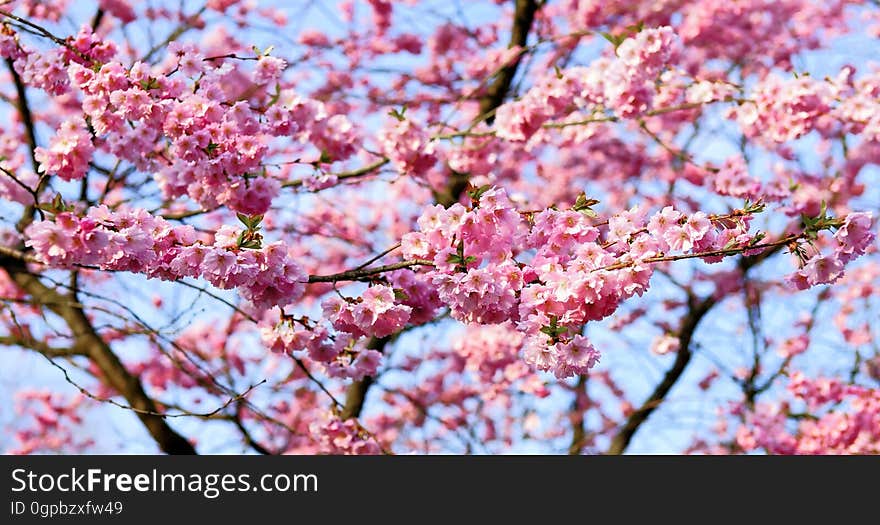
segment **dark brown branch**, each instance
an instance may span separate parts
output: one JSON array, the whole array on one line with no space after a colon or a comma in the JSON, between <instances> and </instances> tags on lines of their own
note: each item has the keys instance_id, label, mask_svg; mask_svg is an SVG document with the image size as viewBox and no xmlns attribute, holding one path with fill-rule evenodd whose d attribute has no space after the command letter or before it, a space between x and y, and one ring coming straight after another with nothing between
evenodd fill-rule
<instances>
[{"instance_id":1,"label":"dark brown branch","mask_svg":"<svg viewBox=\"0 0 880 525\"><path fill-rule=\"evenodd\" d=\"M93 31L97 31L98 27L99 27L103 20L105 15L105 11L103 9L99 8L96 12L92 19L91 24L90 24Z\"/></svg>"},{"instance_id":2,"label":"dark brown branch","mask_svg":"<svg viewBox=\"0 0 880 525\"><path fill-rule=\"evenodd\" d=\"M326 275L310 275L308 279L309 283L329 282L350 281L357 281L387 272L417 266L433 266L433 261L415 259L417 260L404 261L378 267L347 271L336 274Z\"/></svg>"},{"instance_id":3,"label":"dark brown branch","mask_svg":"<svg viewBox=\"0 0 880 525\"><path fill-rule=\"evenodd\" d=\"M579 376L577 384L575 388L575 398L572 404L571 416L573 429L572 440L569 447L568 455L580 455L587 438L585 426L585 410L587 407L580 406L581 393L586 391L587 380L588 376L583 374Z\"/></svg>"},{"instance_id":4,"label":"dark brown branch","mask_svg":"<svg viewBox=\"0 0 880 525\"><path fill-rule=\"evenodd\" d=\"M502 105L509 92L522 58L522 54L518 54L508 65L498 71L494 81L479 100L479 115L474 124L484 120L489 124L493 123L495 110ZM525 48L539 4L536 0L516 0L511 32L508 48L518 47ZM469 178L467 173L462 173L450 170L450 177L445 187L435 193L435 199L438 203L448 207L457 202L467 187Z\"/></svg>"},{"instance_id":5,"label":"dark brown branch","mask_svg":"<svg viewBox=\"0 0 880 525\"><path fill-rule=\"evenodd\" d=\"M37 147L37 141L35 131L34 119L27 98L26 87L24 83L15 68L12 60L8 58L5 61L11 76L16 90L17 104L17 108L25 128L27 144L29 148L32 166L35 173L39 173L39 164L35 156L35 151Z\"/></svg>"},{"instance_id":6,"label":"dark brown branch","mask_svg":"<svg viewBox=\"0 0 880 525\"><path fill-rule=\"evenodd\" d=\"M19 17L5 10L0 10L0 15L19 24L17 27L27 29L31 32L49 39L58 45L66 48L87 61L90 61L88 57L84 55L77 49L70 44L70 42L55 35L43 27L32 22L24 18Z\"/></svg>"},{"instance_id":7,"label":"dark brown branch","mask_svg":"<svg viewBox=\"0 0 880 525\"><path fill-rule=\"evenodd\" d=\"M48 183L48 177L40 172L39 163L36 158L37 143L34 118L29 104L25 85L15 68L12 60L7 58L6 62L16 90L17 106L20 117L25 128L25 134L30 153L30 157L33 171L40 177L36 188L31 192L36 202ZM17 226L18 231L23 231L33 220L37 209L36 204L27 206Z\"/></svg>"},{"instance_id":8,"label":"dark brown branch","mask_svg":"<svg viewBox=\"0 0 880 525\"><path fill-rule=\"evenodd\" d=\"M2 256L0 263L17 285L31 295L36 302L43 305L64 320L70 329L73 340L73 350L88 356L98 368L110 387L123 396L142 422L161 450L169 454L196 454L195 449L189 441L170 427L160 413L155 402L148 396L138 378L130 373L108 345L95 331L81 307L70 305L61 294L43 284L36 275L29 272L23 262Z\"/></svg>"},{"instance_id":9,"label":"dark brown branch","mask_svg":"<svg viewBox=\"0 0 880 525\"><path fill-rule=\"evenodd\" d=\"M338 181L368 175L378 170L390 162L388 158L383 158L371 164L346 172L335 174ZM282 187L300 187L306 182L301 179L289 181L282 184Z\"/></svg>"},{"instance_id":10,"label":"dark brown branch","mask_svg":"<svg viewBox=\"0 0 880 525\"><path fill-rule=\"evenodd\" d=\"M664 400L669 392L684 372L692 357L690 346L694 334L701 320L721 298L710 296L698 301L691 295L688 299L688 313L682 321L678 332L679 342L679 349L674 363L646 401L628 417L626 422L612 439L608 454L622 454L629 445L633 437L640 427ZM752 256L742 258L739 264L740 270L744 273L780 251L787 243L770 244L767 250Z\"/></svg>"},{"instance_id":11,"label":"dark brown branch","mask_svg":"<svg viewBox=\"0 0 880 525\"><path fill-rule=\"evenodd\" d=\"M253 437L245 426L241 418L242 406L240 402L237 407L237 413L231 417L231 420L236 427L241 433L246 443L258 453L262 455L273 455L273 452L265 447L254 439Z\"/></svg>"},{"instance_id":12,"label":"dark brown branch","mask_svg":"<svg viewBox=\"0 0 880 525\"><path fill-rule=\"evenodd\" d=\"M717 299L713 295L698 301L693 295L688 298L688 312L682 321L678 331L679 347L674 363L646 401L628 417L624 425L613 438L607 453L613 455L618 455L623 453L640 427L659 406L684 372L692 357L690 346L692 338L701 320L716 303Z\"/></svg>"},{"instance_id":13,"label":"dark brown branch","mask_svg":"<svg viewBox=\"0 0 880 525\"><path fill-rule=\"evenodd\" d=\"M346 390L346 395L345 404L340 415L342 419L358 418L361 412L369 389L372 385L374 381L373 377L367 376L361 380L353 382ZM381 352L390 340L390 337L381 338L371 337L367 344L367 348Z\"/></svg>"},{"instance_id":14,"label":"dark brown branch","mask_svg":"<svg viewBox=\"0 0 880 525\"><path fill-rule=\"evenodd\" d=\"M502 104L509 91L521 60L521 53L507 66L498 72L495 80L481 99L479 109L480 118L491 122L495 109ZM520 46L525 48L539 2L532 0L516 0L516 4L512 29L508 47ZM346 399L342 417L346 419L359 416L373 379L367 377L351 384L346 391ZM448 207L458 201L468 184L468 174L451 171L450 178L445 188L435 192L434 198L437 203ZM373 337L368 342L367 347L383 352L387 339Z\"/></svg>"},{"instance_id":15,"label":"dark brown branch","mask_svg":"<svg viewBox=\"0 0 880 525\"><path fill-rule=\"evenodd\" d=\"M516 56L510 63L499 71L494 82L490 85L485 94L481 97L479 107L480 113L490 125L494 119L491 115L504 101L512 84L522 58L522 54ZM518 47L525 48L539 3L534 0L516 0L516 5L508 48Z\"/></svg>"},{"instance_id":16,"label":"dark brown branch","mask_svg":"<svg viewBox=\"0 0 880 525\"><path fill-rule=\"evenodd\" d=\"M76 348L70 347L53 347L46 343L29 338L24 337L0 336L0 346L9 346L25 348L36 351L50 358L61 357L68 357L76 355L82 355Z\"/></svg>"}]
</instances>

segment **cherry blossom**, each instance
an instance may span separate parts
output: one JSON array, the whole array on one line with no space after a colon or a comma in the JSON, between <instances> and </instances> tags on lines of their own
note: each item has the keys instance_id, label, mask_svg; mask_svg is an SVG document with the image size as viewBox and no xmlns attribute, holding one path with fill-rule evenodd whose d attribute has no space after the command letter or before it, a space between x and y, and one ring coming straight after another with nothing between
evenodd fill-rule
<instances>
[{"instance_id":1,"label":"cherry blossom","mask_svg":"<svg viewBox=\"0 0 880 525\"><path fill-rule=\"evenodd\" d=\"M229 0L174 2L13 0L0 6L0 53L6 64L0 95L0 338L16 416L8 421L11 453L122 451L207 452L220 441L224 452L343 454L562 452L581 453L667 452L809 454L877 454L880 438L876 312L879 286L875 175L880 161L880 69L854 50L876 40L877 6L854 0L464 2L459 4L365 0L291 5ZM141 425L131 443L114 443L97 428L103 423ZM672 441L659 437L675 423Z\"/></svg>"}]
</instances>

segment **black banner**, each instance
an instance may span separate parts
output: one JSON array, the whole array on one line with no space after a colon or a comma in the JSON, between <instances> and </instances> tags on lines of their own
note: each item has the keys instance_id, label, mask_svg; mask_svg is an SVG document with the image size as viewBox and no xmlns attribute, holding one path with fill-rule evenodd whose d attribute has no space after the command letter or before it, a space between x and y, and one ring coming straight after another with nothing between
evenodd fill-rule
<instances>
[{"instance_id":1,"label":"black banner","mask_svg":"<svg viewBox=\"0 0 880 525\"><path fill-rule=\"evenodd\" d=\"M125 456L3 456L0 460L0 491L4 495L0 523L158 523L160 519L172 523L219 523L302 522L304 518L331 523L383 523L449 520L472 523L478 515L500 520L540 520L571 516L589 519L598 512L622 518L702 516L711 523L721 514L762 521L774 512L785 518L803 515L815 519L827 511L829 519L856 516L859 508L877 515L874 506L877 490L873 479L880 470L879 458L730 458L654 456L592 457L495 456L491 457L432 456L363 457Z\"/></svg>"}]
</instances>

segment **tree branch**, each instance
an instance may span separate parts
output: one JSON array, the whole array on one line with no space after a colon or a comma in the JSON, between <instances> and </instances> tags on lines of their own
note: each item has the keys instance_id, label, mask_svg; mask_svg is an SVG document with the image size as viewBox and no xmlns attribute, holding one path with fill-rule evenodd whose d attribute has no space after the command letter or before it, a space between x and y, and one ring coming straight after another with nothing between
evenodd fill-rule
<instances>
[{"instance_id":1,"label":"tree branch","mask_svg":"<svg viewBox=\"0 0 880 525\"><path fill-rule=\"evenodd\" d=\"M356 381L349 385L346 391L346 397L344 406L341 413L341 419L357 418L361 413L367 393L374 381L373 377L367 376L360 380ZM366 346L369 349L381 352L390 340L390 336L382 338L371 337Z\"/></svg>"},{"instance_id":2,"label":"tree branch","mask_svg":"<svg viewBox=\"0 0 880 525\"><path fill-rule=\"evenodd\" d=\"M50 358L61 357L68 357L76 355L83 355L79 350L74 347L65 348L61 347L53 347L43 342L31 338L7 336L0 336L0 346L20 347L36 351Z\"/></svg>"},{"instance_id":3,"label":"tree branch","mask_svg":"<svg viewBox=\"0 0 880 525\"><path fill-rule=\"evenodd\" d=\"M618 455L623 453L640 427L664 400L666 396L684 372L692 357L690 346L693 336L701 320L720 299L714 296L707 297L698 302L692 294L688 299L688 313L682 321L678 332L679 342L679 349L674 363L646 401L628 417L625 423L613 438L607 454ZM752 256L742 258L739 264L740 269L744 273L780 251L787 243L771 243L766 250Z\"/></svg>"},{"instance_id":4,"label":"tree branch","mask_svg":"<svg viewBox=\"0 0 880 525\"><path fill-rule=\"evenodd\" d=\"M692 357L690 345L693 336L699 323L712 307L716 304L717 300L713 295L698 301L692 294L688 300L688 312L682 321L678 333L680 346L674 363L646 401L628 417L624 425L613 438L607 453L613 455L618 455L623 453L640 427L664 400L669 392L684 372Z\"/></svg>"},{"instance_id":5,"label":"tree branch","mask_svg":"<svg viewBox=\"0 0 880 525\"><path fill-rule=\"evenodd\" d=\"M174 430L168 425L155 403L146 393L138 378L130 373L105 341L97 334L80 306L69 304L61 294L43 284L36 275L30 273L22 261L0 256L0 265L5 269L16 284L32 296L36 302L43 305L64 320L70 329L74 340L73 349L89 357L98 368L110 387L120 393L127 401L158 445L160 449L169 454L196 454L195 449L189 441Z\"/></svg>"},{"instance_id":6,"label":"tree branch","mask_svg":"<svg viewBox=\"0 0 880 525\"><path fill-rule=\"evenodd\" d=\"M495 109L503 103L515 76L521 60L520 54L509 65L499 71L494 81L480 101L478 118L491 122ZM516 4L511 35L508 47L520 46L525 47L532 24L539 5L536 0L516 0ZM373 378L367 377L348 386L345 404L342 414L343 419L358 417L362 409L368 391L373 382ZM447 186L433 195L437 203L447 207L458 201L468 184L468 174L452 171ZM367 343L367 347L382 352L389 339L372 337Z\"/></svg>"},{"instance_id":7,"label":"tree branch","mask_svg":"<svg viewBox=\"0 0 880 525\"><path fill-rule=\"evenodd\" d=\"M417 266L433 266L434 262L426 260L415 259L410 261L404 261L383 266L372 268L357 269L329 275L310 275L308 279L309 284L310 283L348 281L355 281L363 279L387 272Z\"/></svg>"},{"instance_id":8,"label":"tree branch","mask_svg":"<svg viewBox=\"0 0 880 525\"><path fill-rule=\"evenodd\" d=\"M519 54L505 67L498 72L493 83L488 87L486 92L479 100L479 115L473 124L484 120L489 124L493 123L495 110L502 104L507 96L517 72L523 55ZM508 49L517 46L525 48L539 4L536 0L515 0L515 9ZM469 177L467 173L461 173L450 170L450 177L445 187L435 192L435 199L437 203L447 207L458 201L468 184Z\"/></svg>"},{"instance_id":9,"label":"tree branch","mask_svg":"<svg viewBox=\"0 0 880 525\"><path fill-rule=\"evenodd\" d=\"M571 420L573 429L572 438L568 451L568 455L580 455L587 438L585 426L585 411L587 407L583 407L580 402L582 394L586 394L587 382L588 376L582 373L578 378L577 384L575 388L575 398L572 403Z\"/></svg>"},{"instance_id":10,"label":"tree branch","mask_svg":"<svg viewBox=\"0 0 880 525\"><path fill-rule=\"evenodd\" d=\"M378 170L390 162L390 159L384 157L381 159L368 165L349 171L336 174L334 175L339 181L371 174L373 172ZM282 183L282 187L299 187L304 185L305 181L302 179L295 180Z\"/></svg>"}]
</instances>

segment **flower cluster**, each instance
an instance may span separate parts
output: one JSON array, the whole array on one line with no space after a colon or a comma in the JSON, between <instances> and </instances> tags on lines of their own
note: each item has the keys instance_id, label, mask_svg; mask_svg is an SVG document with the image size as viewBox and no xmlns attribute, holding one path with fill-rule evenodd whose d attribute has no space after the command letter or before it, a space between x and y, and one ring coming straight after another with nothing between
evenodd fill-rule
<instances>
[{"instance_id":1,"label":"flower cluster","mask_svg":"<svg viewBox=\"0 0 880 525\"><path fill-rule=\"evenodd\" d=\"M381 353L371 348L365 348L363 341L359 341L350 333L342 331L334 333L324 324L310 325L302 320L297 320L287 316L283 316L272 321L261 322L260 333L263 344L273 352L291 354L304 350L310 359L332 377L358 380L364 377L375 375L381 362Z\"/></svg>"},{"instance_id":2,"label":"flower cluster","mask_svg":"<svg viewBox=\"0 0 880 525\"><path fill-rule=\"evenodd\" d=\"M591 105L595 107L604 106L627 119L643 113L650 108L656 89L654 85L658 76L678 55L677 40L671 28L663 27L642 30L634 36L621 41L616 49L616 58L600 58L587 67L576 67L546 75L536 81L534 86L519 100L501 105L495 113L496 136L505 140L516 142L528 141L550 118L562 116L575 109Z\"/></svg>"},{"instance_id":3,"label":"flower cluster","mask_svg":"<svg viewBox=\"0 0 880 525\"><path fill-rule=\"evenodd\" d=\"M26 231L27 243L45 263L63 268L75 265L95 266L105 270L142 273L152 278L174 280L186 277L202 278L222 289L238 288L243 297L262 309L294 302L302 295L307 277L301 267L288 258L287 247L279 241L256 249L245 249L240 244L240 232L228 226L221 227L215 235L213 244L205 244L197 239L196 231L190 226L173 226L163 219L141 210L114 212L103 206L91 208L83 218L66 211L58 213L53 221L36 221Z\"/></svg>"},{"instance_id":4,"label":"flower cluster","mask_svg":"<svg viewBox=\"0 0 880 525\"><path fill-rule=\"evenodd\" d=\"M538 369L550 371L562 377L579 374L595 364L598 355L587 340L579 334L585 323L609 317L624 300L647 291L654 264L673 254L694 254L709 262L719 262L725 253L757 253L762 235L749 233L752 213L762 210L761 206L711 216L699 211L687 215L668 205L650 216L638 207L609 217L605 240L584 211L590 203L582 196L571 210L548 209L537 213L520 214L502 189L482 187L472 209L457 203L449 208L431 207L417 220L421 230L403 235L402 246L405 257L431 260L434 266L425 274L436 288L440 302L449 307L452 317L467 323L495 324L511 320L526 337L524 358ZM839 223L837 259L843 264L866 250L872 240L868 214L852 214ZM674 352L677 339L669 337L659 340L655 346L658 353ZM516 258L531 251L528 265ZM343 304L335 299L336 308Z\"/></svg>"},{"instance_id":5,"label":"flower cluster","mask_svg":"<svg viewBox=\"0 0 880 525\"><path fill-rule=\"evenodd\" d=\"M526 345L524 353L525 360L539 370L552 372L558 378L565 378L586 373L598 363L600 355L587 338L580 335L576 335L566 342L559 341L548 345L535 338L530 338Z\"/></svg>"},{"instance_id":6,"label":"flower cluster","mask_svg":"<svg viewBox=\"0 0 880 525\"><path fill-rule=\"evenodd\" d=\"M258 60L253 73L253 80L256 85L264 85L276 80L280 77L287 65L285 61L279 58L267 55L263 55Z\"/></svg>"},{"instance_id":7,"label":"flower cluster","mask_svg":"<svg viewBox=\"0 0 880 525\"><path fill-rule=\"evenodd\" d=\"M130 0L99 0L99 6L108 13L117 18L124 23L130 23L136 19L136 14L131 4Z\"/></svg>"},{"instance_id":8,"label":"flower cluster","mask_svg":"<svg viewBox=\"0 0 880 525\"><path fill-rule=\"evenodd\" d=\"M402 329L409 319L412 310L409 306L397 304L394 290L388 286L380 285L370 287L356 300L347 300L337 296L331 296L322 303L324 318L329 320L335 329L348 333L356 337L368 336L377 337L385 337Z\"/></svg>"},{"instance_id":9,"label":"flower cluster","mask_svg":"<svg viewBox=\"0 0 880 525\"><path fill-rule=\"evenodd\" d=\"M51 94L58 95L66 93L69 89L69 83L65 66L65 51L58 49L42 52L20 49L9 53L16 57L14 64L15 69L25 84L42 89Z\"/></svg>"},{"instance_id":10,"label":"flower cluster","mask_svg":"<svg viewBox=\"0 0 880 525\"><path fill-rule=\"evenodd\" d=\"M20 8L26 17L40 20L45 20L57 22L67 10L70 0L21 0L14 3L16 8Z\"/></svg>"},{"instance_id":11,"label":"flower cluster","mask_svg":"<svg viewBox=\"0 0 880 525\"><path fill-rule=\"evenodd\" d=\"M514 142L522 142L527 140L539 130L545 122L557 115L573 109L572 105L581 87L579 80L569 72L547 75L537 81L535 85L519 100L502 105L495 111L495 121L496 135L500 138Z\"/></svg>"},{"instance_id":12,"label":"flower cluster","mask_svg":"<svg viewBox=\"0 0 880 525\"><path fill-rule=\"evenodd\" d=\"M418 325L426 323L432 320L442 305L436 290L424 274L416 273L409 270L398 270L385 275L396 291L395 298L397 303L411 307L408 323L412 325Z\"/></svg>"},{"instance_id":13,"label":"flower cluster","mask_svg":"<svg viewBox=\"0 0 880 525\"><path fill-rule=\"evenodd\" d=\"M760 180L750 176L748 168L745 159L741 156L734 156L727 159L712 178L714 185L714 189L718 194L728 196L756 201L763 197L762 185Z\"/></svg>"},{"instance_id":14,"label":"flower cluster","mask_svg":"<svg viewBox=\"0 0 880 525\"><path fill-rule=\"evenodd\" d=\"M487 324L499 323L511 318L516 307L516 296L523 284L521 270L511 259L516 244L521 241L525 224L503 190L489 189L480 197L479 206L469 211L458 203L446 209L438 205L430 208L417 220L422 230L404 235L402 245L405 255L415 258L432 259L436 269L428 274L438 292L440 300L451 308L451 315L457 320Z\"/></svg>"},{"instance_id":15,"label":"flower cluster","mask_svg":"<svg viewBox=\"0 0 880 525\"><path fill-rule=\"evenodd\" d=\"M830 112L834 96L833 88L829 82L816 80L808 76L785 80L777 75L769 75L755 87L751 96L753 100L730 110L730 114L734 116L746 135L752 138L765 138L775 142L785 142L799 138L817 127L823 117Z\"/></svg>"},{"instance_id":16,"label":"flower cluster","mask_svg":"<svg viewBox=\"0 0 880 525\"><path fill-rule=\"evenodd\" d=\"M118 50L116 44L109 40L102 39L99 35L95 33L91 26L86 24L82 26L76 35L68 39L68 47L63 49L66 63L73 62L85 65L90 67L110 61L116 55ZM122 0L114 0L119 2Z\"/></svg>"},{"instance_id":17,"label":"flower cluster","mask_svg":"<svg viewBox=\"0 0 880 525\"><path fill-rule=\"evenodd\" d=\"M816 47L818 43L817 33L841 23L845 17L844 5L850 0L831 0L820 2L806 0L751 0L737 3L706 1L693 4L683 11L679 29L679 34L690 52L691 60L696 63L705 63L718 58L728 59L735 63L743 64L746 72L774 66L784 69L791 69L791 57L799 51Z\"/></svg>"},{"instance_id":18,"label":"flower cluster","mask_svg":"<svg viewBox=\"0 0 880 525\"><path fill-rule=\"evenodd\" d=\"M647 226L648 233L652 235L660 250L665 252L670 250L678 252L686 252L691 250L709 235L715 231L707 215L703 212L697 212L686 218L672 207L667 205L658 213L652 216Z\"/></svg>"},{"instance_id":19,"label":"flower cluster","mask_svg":"<svg viewBox=\"0 0 880 525\"><path fill-rule=\"evenodd\" d=\"M43 172L57 176L65 180L77 180L85 176L89 169L89 163L95 150L92 140L85 123L82 119L72 119L62 123L55 135L51 140L49 149L37 147L33 154L40 164L40 168Z\"/></svg>"},{"instance_id":20,"label":"flower cluster","mask_svg":"<svg viewBox=\"0 0 880 525\"><path fill-rule=\"evenodd\" d=\"M762 403L743 415L746 423L736 430L736 443L743 451L751 451L759 448L775 454L880 454L880 390L854 385L847 385L836 379L809 379L799 372L794 372L787 387L796 402L804 403L812 417L799 418L794 433L785 423L794 411L787 402L779 405Z\"/></svg>"},{"instance_id":21,"label":"flower cluster","mask_svg":"<svg viewBox=\"0 0 880 525\"><path fill-rule=\"evenodd\" d=\"M835 246L833 251L829 253L818 251L809 257L799 254L802 260L806 259L800 269L786 278L791 285L800 290L806 289L816 285L833 283L843 275L844 265L866 252L872 244L875 237L872 227L872 214L868 212L855 212L847 215L840 223L833 237Z\"/></svg>"},{"instance_id":22,"label":"flower cluster","mask_svg":"<svg viewBox=\"0 0 880 525\"><path fill-rule=\"evenodd\" d=\"M67 69L72 84L83 92L82 109L106 149L141 169L156 172L156 179L167 199L187 195L208 209L224 204L235 211L251 215L264 213L280 190L280 181L265 174L263 162L269 150L268 143L272 136L291 136L304 143L311 143L319 151L322 163L343 160L356 153L360 140L353 125L344 115L328 115L324 103L300 97L289 89L279 93L274 103L265 108L254 107L242 100L226 101L229 79L237 73L231 66L206 59L192 45L174 43L169 47L174 69L197 81L170 74L161 67L138 62L128 69L118 62L107 62L91 68L73 61ZM258 83L268 82L280 75L284 66L279 58L261 56L254 74ZM81 166L80 158L62 150L54 164ZM172 163L164 160L165 152L172 154Z\"/></svg>"},{"instance_id":23,"label":"flower cluster","mask_svg":"<svg viewBox=\"0 0 880 525\"><path fill-rule=\"evenodd\" d=\"M609 107L622 117L627 118L640 114L650 109L655 91L654 83L659 75L679 54L678 40L671 27L665 26L641 31L633 37L625 39L616 49L617 59L611 63L604 80L604 99Z\"/></svg>"},{"instance_id":24,"label":"flower cluster","mask_svg":"<svg viewBox=\"0 0 880 525\"><path fill-rule=\"evenodd\" d=\"M549 393L543 382L519 357L524 341L523 335L510 323L495 325L467 325L464 332L452 343L452 351L463 360L464 369L476 373L483 383L491 386L491 391L483 393L483 399L489 399L513 385L517 390L544 397Z\"/></svg>"},{"instance_id":25,"label":"flower cluster","mask_svg":"<svg viewBox=\"0 0 880 525\"><path fill-rule=\"evenodd\" d=\"M401 117L402 120L395 119L382 129L379 133L378 138L381 149L396 167L400 173L407 175L422 176L437 163L437 157L434 145L426 131L416 124L410 119Z\"/></svg>"},{"instance_id":26,"label":"flower cluster","mask_svg":"<svg viewBox=\"0 0 880 525\"><path fill-rule=\"evenodd\" d=\"M316 439L319 453L326 454L377 455L381 453L381 449L374 439L363 430L357 421L353 419L343 420L336 415L328 413L322 418L312 423L309 430Z\"/></svg>"},{"instance_id":27,"label":"flower cluster","mask_svg":"<svg viewBox=\"0 0 880 525\"><path fill-rule=\"evenodd\" d=\"M42 390L26 390L15 393L15 411L22 416L31 416L22 418L26 423L25 427L15 432L14 436L18 442L18 446L9 450L11 454L28 454L67 451L71 453L80 453L94 444L94 439L81 436L81 427L83 423L82 410L87 400L83 395L67 396Z\"/></svg>"}]
</instances>

